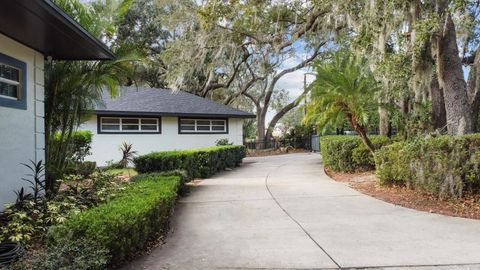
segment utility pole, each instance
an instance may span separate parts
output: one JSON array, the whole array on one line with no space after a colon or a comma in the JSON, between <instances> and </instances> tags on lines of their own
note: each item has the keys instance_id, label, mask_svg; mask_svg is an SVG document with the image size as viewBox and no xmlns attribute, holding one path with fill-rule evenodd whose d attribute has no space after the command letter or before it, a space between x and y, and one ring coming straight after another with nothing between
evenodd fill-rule
<instances>
[{"instance_id":1,"label":"utility pole","mask_svg":"<svg viewBox=\"0 0 480 270\"><path fill-rule=\"evenodd\" d=\"M307 84L306 79L307 75L314 75L315 77L316 73L309 72L305 72L307 73L304 73L304 87L303 89L305 94L304 105L305 105L304 108L304 117L307 113L307 94L306 90L307 88Z\"/></svg>"},{"instance_id":2,"label":"utility pole","mask_svg":"<svg viewBox=\"0 0 480 270\"><path fill-rule=\"evenodd\" d=\"M306 116L307 112L307 95L305 95L304 104L304 116ZM306 77L307 73L304 73L304 93L306 93Z\"/></svg>"}]
</instances>

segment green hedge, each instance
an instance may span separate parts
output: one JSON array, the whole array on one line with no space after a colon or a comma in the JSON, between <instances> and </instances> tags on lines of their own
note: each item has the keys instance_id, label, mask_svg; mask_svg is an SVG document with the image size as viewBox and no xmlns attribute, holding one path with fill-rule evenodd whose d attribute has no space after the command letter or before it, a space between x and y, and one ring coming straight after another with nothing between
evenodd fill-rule
<instances>
[{"instance_id":1,"label":"green hedge","mask_svg":"<svg viewBox=\"0 0 480 270\"><path fill-rule=\"evenodd\" d=\"M86 156L90 154L92 139L93 135L91 131L81 130L80 131L76 131L72 133L70 144L71 146L67 155L66 159L70 162L82 162ZM65 141L61 137L61 133L55 133L51 142L52 147L58 147L59 144L65 144Z\"/></svg>"},{"instance_id":2,"label":"green hedge","mask_svg":"<svg viewBox=\"0 0 480 270\"><path fill-rule=\"evenodd\" d=\"M146 173L179 170L185 170L189 178L202 177L209 177L217 172L228 168L232 168L240 164L246 155L246 148L243 146L217 146L213 147L209 147L196 149L174 151L156 152L134 158L134 163L137 171L141 173Z\"/></svg>"},{"instance_id":3,"label":"green hedge","mask_svg":"<svg viewBox=\"0 0 480 270\"><path fill-rule=\"evenodd\" d=\"M336 136L324 136L320 137L321 153L323 162L326 166L335 171L349 172L375 169L375 162L372 154L363 143L359 136L343 135L338 135ZM385 136L379 136L375 135L369 137L376 149L380 148L391 143L391 139Z\"/></svg>"},{"instance_id":4,"label":"green hedge","mask_svg":"<svg viewBox=\"0 0 480 270\"><path fill-rule=\"evenodd\" d=\"M445 136L426 138L421 138L411 141L395 143L376 152L375 157L377 171L377 175L381 184L397 184L406 185L413 188L420 188L432 193L437 194L441 197L453 197L460 198L465 190L479 189L480 185L479 165L480 161L480 134L469 135L456 137L452 136Z\"/></svg>"},{"instance_id":5,"label":"green hedge","mask_svg":"<svg viewBox=\"0 0 480 270\"><path fill-rule=\"evenodd\" d=\"M155 176L144 176L143 178L137 177L135 182L130 184L110 201L70 217L61 225L49 229L48 238L51 246L63 246L67 243L79 239L84 239L98 244L100 248L106 249L109 254L109 261L116 263L125 259L127 255L133 251L144 247L148 240L166 226L177 196L180 180L178 176L161 177Z\"/></svg>"}]
</instances>

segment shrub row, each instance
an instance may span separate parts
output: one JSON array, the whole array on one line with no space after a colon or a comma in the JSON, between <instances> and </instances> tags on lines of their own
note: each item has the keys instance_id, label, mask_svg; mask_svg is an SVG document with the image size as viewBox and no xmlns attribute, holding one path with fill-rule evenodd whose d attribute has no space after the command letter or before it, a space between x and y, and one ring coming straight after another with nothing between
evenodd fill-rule
<instances>
[{"instance_id":1,"label":"shrub row","mask_svg":"<svg viewBox=\"0 0 480 270\"><path fill-rule=\"evenodd\" d=\"M246 155L246 148L243 146L218 146L214 147L210 147L188 150L157 152L137 157L133 160L137 171L141 173L146 173L177 170L183 170L186 172L190 179L197 177L209 177L217 172L228 168L232 168L240 164Z\"/></svg>"},{"instance_id":2,"label":"shrub row","mask_svg":"<svg viewBox=\"0 0 480 270\"><path fill-rule=\"evenodd\" d=\"M404 142L398 142L383 148L376 152L375 156L377 175L381 184L402 184L415 188L420 188L443 197L461 197L465 190L479 189L480 185L479 165L480 161L480 134L473 135L459 136L445 136L425 138L419 138L415 140Z\"/></svg>"},{"instance_id":3,"label":"shrub row","mask_svg":"<svg viewBox=\"0 0 480 270\"><path fill-rule=\"evenodd\" d=\"M78 239L92 243L96 243L98 249L108 251L108 261L117 263L125 259L128 254L145 246L148 240L167 224L169 216L174 205L180 183L180 176L152 176L136 177L135 182L128 185L119 194L109 201L70 217L61 225L53 227L49 230L48 237L50 246L56 246L60 249L69 243L78 241Z\"/></svg>"},{"instance_id":4,"label":"shrub row","mask_svg":"<svg viewBox=\"0 0 480 270\"><path fill-rule=\"evenodd\" d=\"M370 170L375 168L375 161L372 154L358 136L340 135L342 136L322 136L320 139L322 160L326 166L336 171L349 172L355 171ZM387 137L374 135L375 136L369 136L376 150L386 145L391 144L391 140Z\"/></svg>"}]
</instances>

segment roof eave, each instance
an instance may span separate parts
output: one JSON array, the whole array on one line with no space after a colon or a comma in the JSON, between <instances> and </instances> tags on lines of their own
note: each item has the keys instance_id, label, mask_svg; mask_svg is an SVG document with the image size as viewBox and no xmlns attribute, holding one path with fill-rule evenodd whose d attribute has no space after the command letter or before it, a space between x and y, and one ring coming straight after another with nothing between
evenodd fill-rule
<instances>
[{"instance_id":1,"label":"roof eave","mask_svg":"<svg viewBox=\"0 0 480 270\"><path fill-rule=\"evenodd\" d=\"M216 114L194 113L182 113L160 112L152 112L130 111L121 111L99 110L94 110L94 114L100 115L119 116L168 116L191 117L209 117L232 118L255 118L256 116L252 114L247 114L243 115L237 114Z\"/></svg>"},{"instance_id":2,"label":"roof eave","mask_svg":"<svg viewBox=\"0 0 480 270\"><path fill-rule=\"evenodd\" d=\"M51 8L47 10L53 15L60 16L62 20L66 22L65 25L75 32L88 38L98 49L108 57L98 57L86 59L80 59L64 57L56 60L114 60L116 57L113 52L110 51L107 46L92 35L82 26L67 14L63 10L50 0L43 0L42 2L49 6Z\"/></svg>"},{"instance_id":3,"label":"roof eave","mask_svg":"<svg viewBox=\"0 0 480 270\"><path fill-rule=\"evenodd\" d=\"M55 60L112 60L116 58L113 52L110 51L108 47L90 33L67 14L51 0L3 0L0 12L0 33L5 36L48 57Z\"/></svg>"}]
</instances>

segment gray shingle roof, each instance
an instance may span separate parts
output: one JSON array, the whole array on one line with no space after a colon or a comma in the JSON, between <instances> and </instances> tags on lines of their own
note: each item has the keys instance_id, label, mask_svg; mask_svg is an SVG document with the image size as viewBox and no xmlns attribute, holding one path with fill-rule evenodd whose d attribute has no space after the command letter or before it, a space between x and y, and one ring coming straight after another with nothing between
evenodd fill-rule
<instances>
[{"instance_id":1,"label":"gray shingle roof","mask_svg":"<svg viewBox=\"0 0 480 270\"><path fill-rule=\"evenodd\" d=\"M242 111L216 102L212 100L204 98L182 91L176 91L164 89L135 87L121 87L119 97L111 98L109 94L105 91L102 96L103 103L96 106L95 111L97 114L122 115L164 115L187 116L207 116L228 117L251 118L255 117L253 114Z\"/></svg>"}]
</instances>

